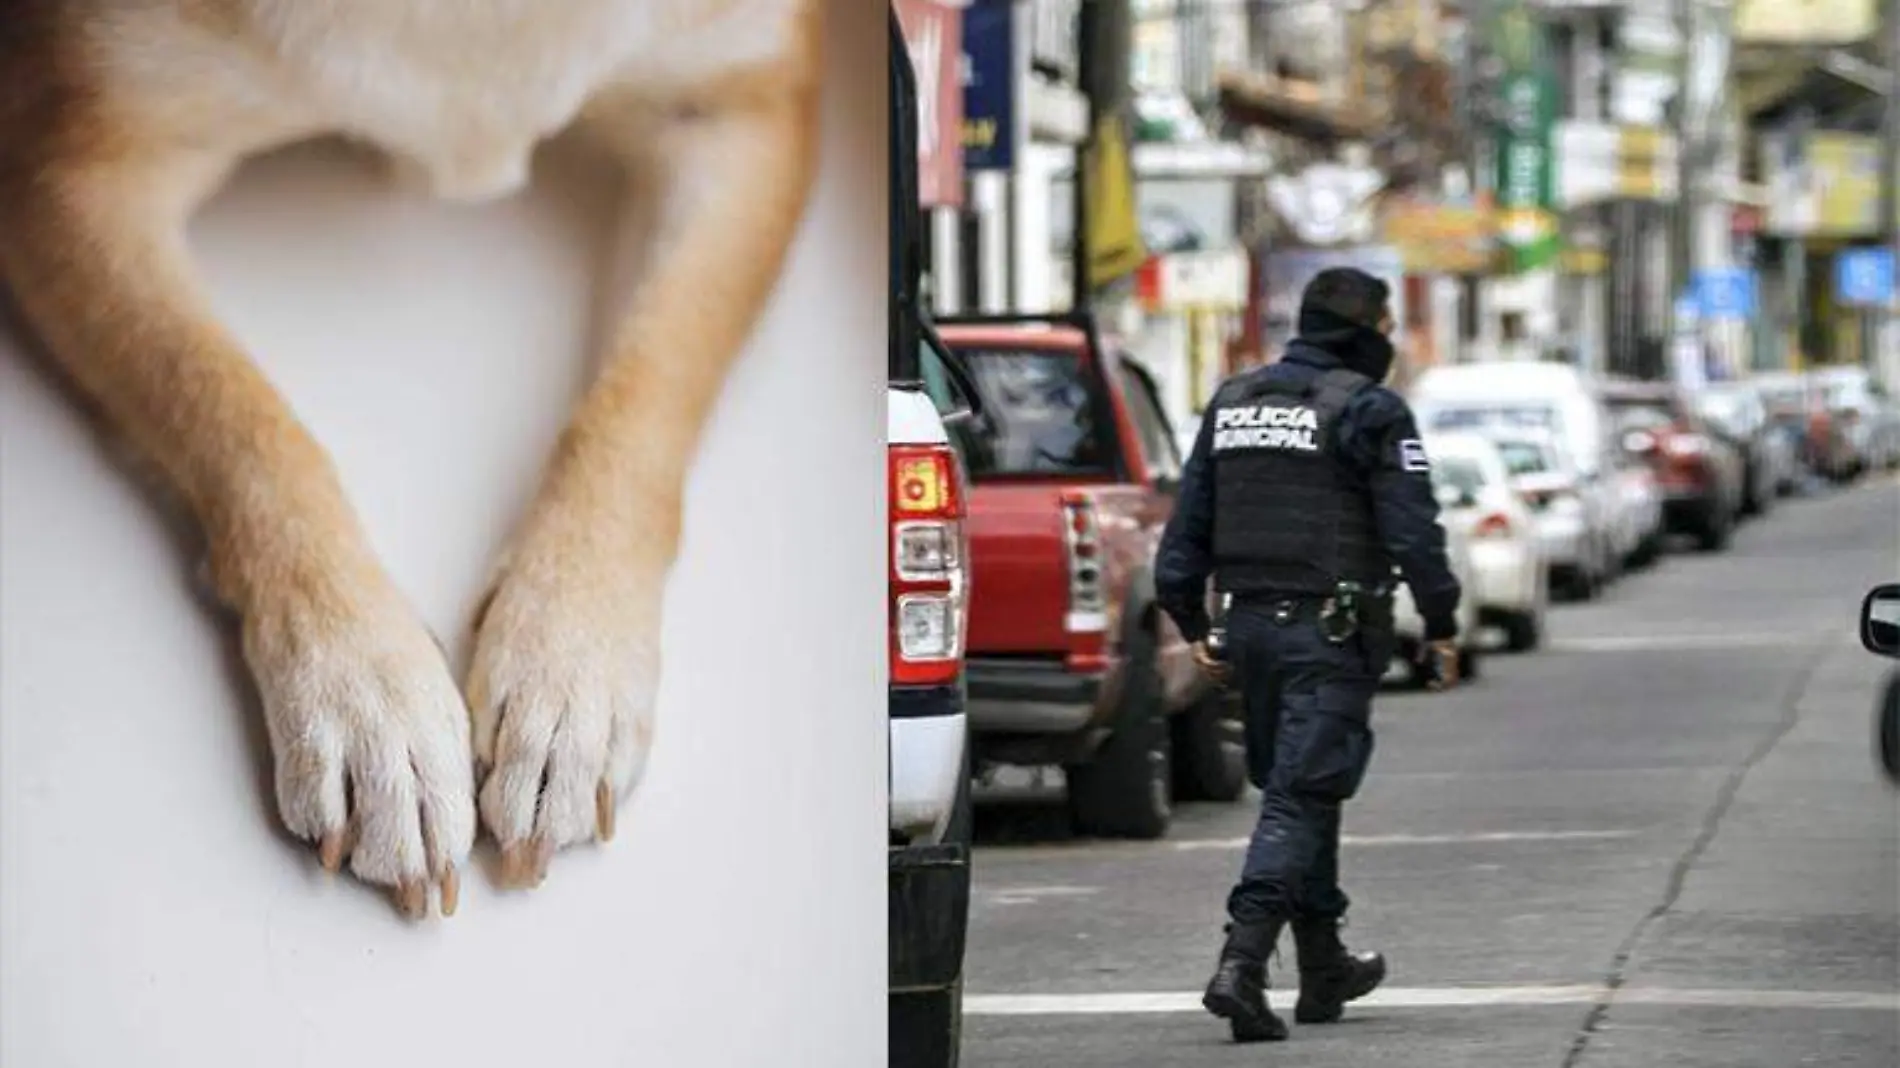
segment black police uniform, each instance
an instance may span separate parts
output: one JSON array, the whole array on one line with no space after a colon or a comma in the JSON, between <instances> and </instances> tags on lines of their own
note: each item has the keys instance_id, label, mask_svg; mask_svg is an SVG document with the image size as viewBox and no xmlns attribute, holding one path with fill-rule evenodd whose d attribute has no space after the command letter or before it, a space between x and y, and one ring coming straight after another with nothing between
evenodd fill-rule
<instances>
[{"instance_id":1,"label":"black police uniform","mask_svg":"<svg viewBox=\"0 0 1900 1068\"><path fill-rule=\"evenodd\" d=\"M1208 577L1234 600L1227 621L1227 653L1244 693L1251 777L1264 796L1241 875L1228 900L1228 941L1206 1003L1211 1012L1230 1018L1236 1039L1278 1039L1287 1033L1263 1002L1264 964L1284 924L1292 923L1301 975L1297 1020L1326 1023L1383 979L1385 962L1375 954L1348 955L1336 932L1350 901L1338 885L1340 807L1360 786L1374 747L1369 705L1396 646L1389 613L1394 564L1410 588L1432 641L1452 638L1461 590L1450 569L1427 460L1409 406L1379 383L1391 365L1390 344L1364 327L1314 333L1330 342L1295 341L1277 363L1229 379L1213 398L1183 473L1176 509L1158 549L1157 597L1189 641L1203 640L1210 627L1205 600ZM1357 627L1340 641L1328 636L1322 611L1342 580L1361 586Z\"/></svg>"}]
</instances>

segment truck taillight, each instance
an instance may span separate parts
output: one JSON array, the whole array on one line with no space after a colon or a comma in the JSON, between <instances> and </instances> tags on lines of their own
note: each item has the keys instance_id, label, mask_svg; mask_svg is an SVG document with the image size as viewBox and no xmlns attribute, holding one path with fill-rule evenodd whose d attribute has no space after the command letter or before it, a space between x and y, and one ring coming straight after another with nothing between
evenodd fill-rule
<instances>
[{"instance_id":1,"label":"truck taillight","mask_svg":"<svg viewBox=\"0 0 1900 1068\"><path fill-rule=\"evenodd\" d=\"M890 493L890 679L896 685L940 685L954 682L962 671L964 633L967 625L965 502L956 455L948 446L896 446L889 449Z\"/></svg>"},{"instance_id":2,"label":"truck taillight","mask_svg":"<svg viewBox=\"0 0 1900 1068\"><path fill-rule=\"evenodd\" d=\"M1068 580L1068 602L1067 629L1072 633L1097 633L1107 630L1107 596L1105 585L1103 548L1098 514L1092 501L1083 495L1067 495L1062 500Z\"/></svg>"}]
</instances>

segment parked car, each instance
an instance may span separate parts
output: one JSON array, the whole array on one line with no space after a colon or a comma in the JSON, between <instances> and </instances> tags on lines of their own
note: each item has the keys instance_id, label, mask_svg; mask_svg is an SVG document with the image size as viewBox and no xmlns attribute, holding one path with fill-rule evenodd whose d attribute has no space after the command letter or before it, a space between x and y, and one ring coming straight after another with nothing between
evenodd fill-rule
<instances>
[{"instance_id":1,"label":"parked car","mask_svg":"<svg viewBox=\"0 0 1900 1068\"><path fill-rule=\"evenodd\" d=\"M1612 429L1611 434L1609 480L1616 491L1619 507L1615 541L1625 569L1645 567L1654 562L1661 553L1666 533L1663 491L1654 471L1644 456L1634 451Z\"/></svg>"},{"instance_id":2,"label":"parked car","mask_svg":"<svg viewBox=\"0 0 1900 1068\"><path fill-rule=\"evenodd\" d=\"M973 825L965 652L968 612L967 474L950 441L950 428L981 411L973 385L934 335L917 299L921 270L916 232L917 172L915 81L894 9L890 13L890 347L887 359L888 627L888 1033L889 1063L931 1068L955 1068L960 1058L964 964L970 895Z\"/></svg>"},{"instance_id":3,"label":"parked car","mask_svg":"<svg viewBox=\"0 0 1900 1068\"><path fill-rule=\"evenodd\" d=\"M1458 632L1459 671L1462 678L1475 679L1480 673L1481 648L1479 644L1480 598L1468 592L1478 589L1480 583L1470 537L1461 522L1441 522L1446 534L1446 547L1452 570L1464 591L1456 613ZM1394 627L1397 638L1395 660L1401 663L1412 686L1423 686L1428 680L1425 667L1419 659L1424 633L1424 623L1408 586L1399 580L1393 599Z\"/></svg>"},{"instance_id":4,"label":"parked car","mask_svg":"<svg viewBox=\"0 0 1900 1068\"><path fill-rule=\"evenodd\" d=\"M1869 591L1862 602L1859 624L1860 639L1864 648L1877 655L1900 660L1900 584L1884 584ZM1875 709L1875 750L1880 766L1891 783L1900 787L1900 668L1888 673Z\"/></svg>"},{"instance_id":5,"label":"parked car","mask_svg":"<svg viewBox=\"0 0 1900 1068\"><path fill-rule=\"evenodd\" d=\"M1867 368L1859 366L1836 366L1815 369L1812 376L1828 415L1840 424L1846 443L1846 467L1853 474L1890 468L1900 463L1900 421L1886 392Z\"/></svg>"},{"instance_id":6,"label":"parked car","mask_svg":"<svg viewBox=\"0 0 1900 1068\"><path fill-rule=\"evenodd\" d=\"M1663 490L1665 522L1671 531L1691 535L1705 552L1727 547L1742 503L1743 461L1734 449L1710 431L1678 386L1665 382L1622 380L1602 384L1602 396L1628 449L1648 459Z\"/></svg>"},{"instance_id":7,"label":"parked car","mask_svg":"<svg viewBox=\"0 0 1900 1068\"><path fill-rule=\"evenodd\" d=\"M1509 651L1527 651L1541 644L1548 601L1548 576L1541 535L1527 501L1515 491L1498 445L1482 435L1455 432L1425 436L1424 442L1438 487L1442 521L1448 531L1455 528L1465 541L1470 558L1472 583L1464 595L1475 602L1478 622L1503 629Z\"/></svg>"},{"instance_id":8,"label":"parked car","mask_svg":"<svg viewBox=\"0 0 1900 1068\"><path fill-rule=\"evenodd\" d=\"M1069 807L1078 831L1108 836L1154 838L1166 834L1175 798L1233 800L1247 785L1239 695L1213 684L1193 661L1190 647L1155 601L1152 564L1162 529L1171 514L1182 461L1151 376L1103 338L1089 316L1030 319L1011 317L944 320L941 336L967 364L982 396L985 416L959 429L972 478L970 513L974 598L969 635L971 715L978 766L1060 764L1066 773Z\"/></svg>"},{"instance_id":9,"label":"parked car","mask_svg":"<svg viewBox=\"0 0 1900 1068\"><path fill-rule=\"evenodd\" d=\"M1764 406L1771 440L1775 442L1777 450L1788 457L1787 468L1776 492L1785 496L1796 492L1810 478L1821 473L1814 468L1809 439L1808 410L1808 388L1804 376L1789 372L1764 372L1747 379L1747 383L1760 397Z\"/></svg>"},{"instance_id":10,"label":"parked car","mask_svg":"<svg viewBox=\"0 0 1900 1068\"><path fill-rule=\"evenodd\" d=\"M1515 477L1532 496L1545 538L1546 553L1557 580L1571 594L1588 600L1620 571L1616 526L1622 505L1620 493L1609 475L1614 460L1603 409L1595 395L1595 380L1567 364L1506 362L1439 366L1428 369L1414 380L1408 394L1423 432L1477 431L1496 440L1543 436L1546 464L1537 475Z\"/></svg>"},{"instance_id":11,"label":"parked car","mask_svg":"<svg viewBox=\"0 0 1900 1068\"><path fill-rule=\"evenodd\" d=\"M1781 466L1789 457L1784 438L1774 431L1760 393L1745 382L1724 382L1708 386L1692 395L1695 409L1712 433L1733 448L1741 456L1743 471L1740 516L1756 516L1766 513L1779 495L1778 487L1789 480L1789 475Z\"/></svg>"},{"instance_id":12,"label":"parked car","mask_svg":"<svg viewBox=\"0 0 1900 1068\"><path fill-rule=\"evenodd\" d=\"M1620 504L1607 479L1586 480L1569 454L1563 440L1543 429L1494 429L1486 432L1504 461L1510 488L1525 502L1538 537L1547 572L1547 582L1582 600L1593 598L1602 589L1612 569L1614 530Z\"/></svg>"}]
</instances>

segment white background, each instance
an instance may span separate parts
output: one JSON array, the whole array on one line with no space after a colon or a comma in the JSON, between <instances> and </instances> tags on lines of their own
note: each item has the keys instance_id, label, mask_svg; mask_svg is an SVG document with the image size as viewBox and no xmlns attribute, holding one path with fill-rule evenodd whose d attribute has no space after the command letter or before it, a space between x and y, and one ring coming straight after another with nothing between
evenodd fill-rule
<instances>
[{"instance_id":1,"label":"white background","mask_svg":"<svg viewBox=\"0 0 1900 1068\"><path fill-rule=\"evenodd\" d=\"M824 174L788 279L709 429L687 501L684 554L669 591L663 686L653 761L610 846L561 854L538 892L502 896L469 872L458 916L408 927L380 894L322 871L276 829L254 700L225 630L192 598L188 558L10 334L0 334L0 1064L13 1068L452 1065L867 1066L886 1060L884 395L887 119L883 29L864 4L832 20ZM389 190L362 160L306 148L253 165L198 219L193 235L222 311L334 457L380 553L463 665L472 603L586 374L591 291L610 193L589 170L543 155L534 192L498 206L440 207Z\"/></svg>"}]
</instances>

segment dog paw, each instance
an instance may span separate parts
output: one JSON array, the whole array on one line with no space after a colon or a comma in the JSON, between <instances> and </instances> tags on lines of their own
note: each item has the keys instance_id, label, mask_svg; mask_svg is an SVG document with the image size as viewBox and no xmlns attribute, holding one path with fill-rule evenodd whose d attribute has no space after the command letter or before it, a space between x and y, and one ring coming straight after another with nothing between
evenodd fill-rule
<instances>
[{"instance_id":1,"label":"dog paw","mask_svg":"<svg viewBox=\"0 0 1900 1068\"><path fill-rule=\"evenodd\" d=\"M345 863L363 881L393 890L398 908L411 919L427 916L431 887L438 890L442 915L453 915L458 899L458 873L472 846L476 822L467 712L438 644L394 591L361 582L345 591L287 595L244 619L244 652L259 685L275 759L276 796L281 818L290 832L317 845L324 868L336 872Z\"/></svg>"},{"instance_id":2,"label":"dog paw","mask_svg":"<svg viewBox=\"0 0 1900 1068\"><path fill-rule=\"evenodd\" d=\"M475 648L467 687L476 759L485 776L479 790L479 815L501 849L501 883L516 888L539 885L556 850L591 839L605 842L613 836L617 806L639 784L653 739L654 707L660 663L659 582L631 582L626 575L594 576L570 563L559 567L514 569L501 578L477 618Z\"/></svg>"}]
</instances>

